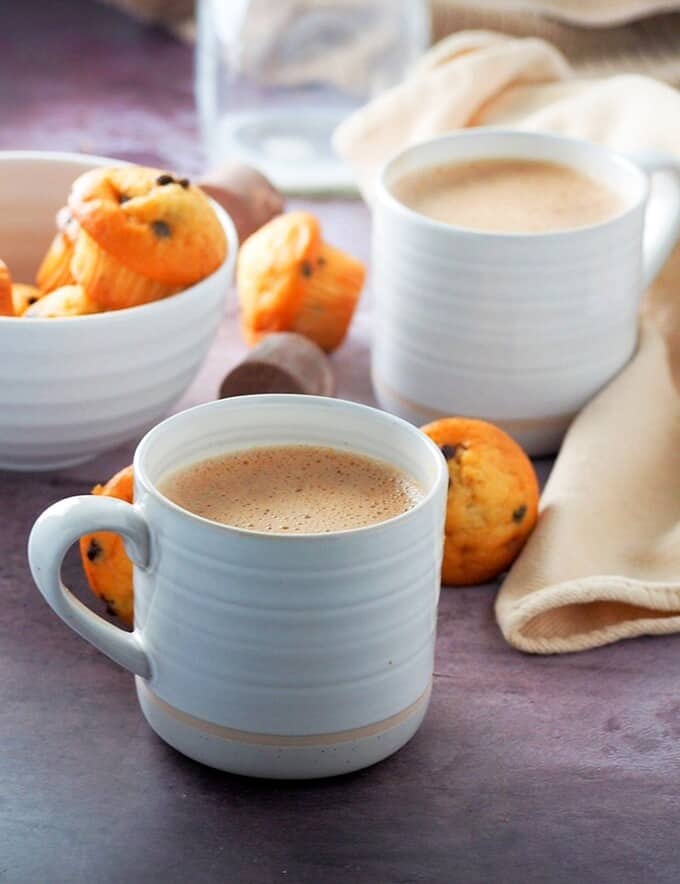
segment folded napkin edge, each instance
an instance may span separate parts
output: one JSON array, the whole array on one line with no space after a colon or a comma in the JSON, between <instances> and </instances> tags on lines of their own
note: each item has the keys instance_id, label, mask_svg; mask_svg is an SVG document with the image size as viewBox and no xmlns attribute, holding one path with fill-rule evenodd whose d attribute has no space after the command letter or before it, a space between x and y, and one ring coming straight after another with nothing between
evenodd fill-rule
<instances>
[{"instance_id":1,"label":"folded napkin edge","mask_svg":"<svg viewBox=\"0 0 680 884\"><path fill-rule=\"evenodd\" d=\"M564 582L534 591L515 602L498 595L494 606L496 617L506 641L518 650L535 654L569 653L603 646L623 639L651 635L669 634L680 630L680 583L640 581L623 577L598 575ZM600 627L564 635L527 635L526 629L537 617L559 611L569 606L593 605L622 606L641 611L656 612L655 616L632 616Z\"/></svg>"}]
</instances>

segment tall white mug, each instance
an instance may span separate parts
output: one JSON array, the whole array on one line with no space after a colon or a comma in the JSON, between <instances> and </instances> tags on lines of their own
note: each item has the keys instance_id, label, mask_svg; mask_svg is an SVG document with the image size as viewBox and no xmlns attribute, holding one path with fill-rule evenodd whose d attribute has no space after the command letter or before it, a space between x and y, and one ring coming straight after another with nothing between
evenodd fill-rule
<instances>
[{"instance_id":1,"label":"tall white mug","mask_svg":"<svg viewBox=\"0 0 680 884\"><path fill-rule=\"evenodd\" d=\"M417 730L425 714L430 697L448 474L443 456L431 440L401 419L355 403L307 396L263 395L220 400L173 416L148 432L134 456L135 504L99 496L74 497L55 504L39 517L29 539L29 560L34 579L49 604L65 622L103 652L135 674L139 704L150 726L167 742L193 759L230 772L272 778L314 778L363 768L397 751ZM300 443L333 447L376 457L407 472L420 483L425 493L415 507L400 516L375 525L328 534L274 535L239 529L206 520L175 505L158 491L158 483L170 472L204 458L252 447ZM59 579L61 562L67 550L82 534L105 529L123 534L134 565L134 632L119 630L75 600Z\"/></svg>"},{"instance_id":2,"label":"tall white mug","mask_svg":"<svg viewBox=\"0 0 680 884\"><path fill-rule=\"evenodd\" d=\"M381 406L419 425L450 414L483 418L499 424L535 456L555 452L573 416L628 362L636 347L638 306L641 292L656 276L680 235L680 163L670 156L654 153L623 156L598 145L561 136L509 130L481 129L443 136L405 149L384 167L377 189L374 217L373 276L376 299L376 330L372 361L373 384ZM394 184L404 173L453 162L495 157L534 159L566 164L599 180L625 197L623 212L597 225L550 233L500 234L468 230L432 220L404 206L391 192ZM649 176L660 173L652 188Z\"/></svg>"}]
</instances>

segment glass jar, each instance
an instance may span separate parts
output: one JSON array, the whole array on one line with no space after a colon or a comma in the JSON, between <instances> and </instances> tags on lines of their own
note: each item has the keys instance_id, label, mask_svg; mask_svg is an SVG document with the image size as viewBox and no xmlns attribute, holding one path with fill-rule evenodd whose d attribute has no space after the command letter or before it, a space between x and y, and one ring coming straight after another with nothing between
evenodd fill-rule
<instances>
[{"instance_id":1,"label":"glass jar","mask_svg":"<svg viewBox=\"0 0 680 884\"><path fill-rule=\"evenodd\" d=\"M200 121L209 164L218 165L226 160L240 160L260 169L286 193L324 193L353 189L350 172L332 152L331 134L340 121L363 103L402 79L407 68L421 55L430 40L429 0L199 0L196 87Z\"/></svg>"}]
</instances>

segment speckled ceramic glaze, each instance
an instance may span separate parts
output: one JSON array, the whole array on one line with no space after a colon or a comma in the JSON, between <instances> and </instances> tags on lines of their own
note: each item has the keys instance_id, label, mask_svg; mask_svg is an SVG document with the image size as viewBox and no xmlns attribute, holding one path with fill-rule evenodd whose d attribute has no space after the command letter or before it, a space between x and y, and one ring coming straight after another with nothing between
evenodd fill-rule
<instances>
[{"instance_id":1,"label":"speckled ceramic glaze","mask_svg":"<svg viewBox=\"0 0 680 884\"><path fill-rule=\"evenodd\" d=\"M29 319L0 317L0 469L41 470L67 466L88 459L142 433L155 423L193 380L217 331L232 278L238 243L231 219L215 204L228 239L229 251L226 261L214 274L179 294L157 302L127 310L62 319ZM64 204L74 178L96 165L115 164L116 160L78 155L23 152L0 153L0 256L8 265L15 281L31 282L41 259L55 233L55 213Z\"/></svg>"},{"instance_id":2,"label":"speckled ceramic glaze","mask_svg":"<svg viewBox=\"0 0 680 884\"><path fill-rule=\"evenodd\" d=\"M30 565L38 587L58 615L94 645L136 674L137 693L145 717L162 738L192 758L232 772L264 777L297 778L328 776L368 766L394 752L414 734L426 713L431 685L447 482L446 464L435 444L409 424L393 416L351 402L314 397L278 395L231 398L186 411L163 422L142 440L135 455L135 505L104 497L77 497L55 504L36 522L29 544ZM156 490L159 481L172 470L218 453L274 443L328 445L382 459L412 475L424 487L424 498L411 510L386 522L354 530L320 535L271 535L237 529L204 520L174 505ZM135 627L132 635L116 628L77 603L59 581L59 568L65 552L80 535L96 529L115 530L126 535L135 564Z\"/></svg>"},{"instance_id":3,"label":"speckled ceramic glaze","mask_svg":"<svg viewBox=\"0 0 680 884\"><path fill-rule=\"evenodd\" d=\"M492 420L514 436L533 455L555 452L572 417L628 360L636 347L638 302L641 291L656 275L677 239L680 228L680 165L668 155L646 154L626 158L594 144L547 134L484 129L441 137L409 148L386 165L378 185L375 209L373 267L376 313L372 374L377 397L383 407L420 425L451 413ZM398 202L391 193L391 184L406 172L449 162L507 156L565 163L600 180L624 196L627 209L598 225L546 234L495 234L458 228L421 216ZM650 200L648 172L661 171Z\"/></svg>"}]
</instances>

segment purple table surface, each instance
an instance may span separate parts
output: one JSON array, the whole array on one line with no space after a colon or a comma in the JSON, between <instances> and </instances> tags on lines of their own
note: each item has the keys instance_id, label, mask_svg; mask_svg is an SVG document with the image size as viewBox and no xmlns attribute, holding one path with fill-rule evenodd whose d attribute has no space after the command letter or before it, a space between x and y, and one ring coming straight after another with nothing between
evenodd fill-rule
<instances>
[{"instance_id":1,"label":"purple table surface","mask_svg":"<svg viewBox=\"0 0 680 884\"><path fill-rule=\"evenodd\" d=\"M183 758L152 734L137 709L131 677L76 636L51 613L32 584L25 559L25 539L38 512L58 498L82 492L131 460L134 442L80 468L44 475L0 474L0 883L40 884L124 882L276 882L403 884L418 882L529 884L533 882L677 882L680 878L680 639L643 639L584 654L549 658L526 657L506 646L493 620L494 587L442 591L435 686L431 709L422 730L401 752L374 768L334 780L306 783L266 783L220 774ZM193 107L191 50L170 37L85 0L57 3L24 0L0 5L0 147L81 150L200 172L201 160ZM371 318L369 290L346 345L334 358L342 395L371 402L367 357ZM212 399L223 372L241 356L233 298L224 327L201 374L178 407ZM368 215L360 204L315 203L329 239L367 259ZM65 564L65 581L87 598L75 552Z\"/></svg>"}]
</instances>

